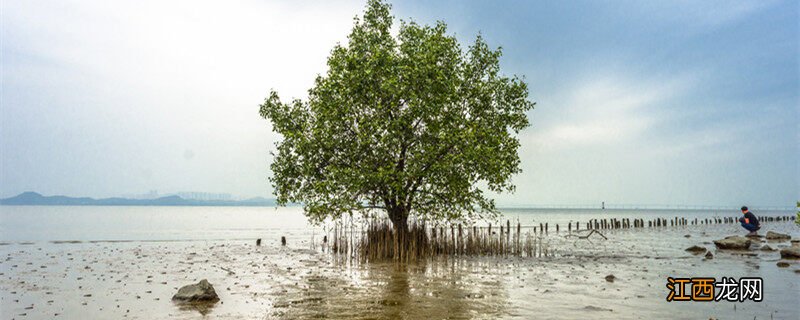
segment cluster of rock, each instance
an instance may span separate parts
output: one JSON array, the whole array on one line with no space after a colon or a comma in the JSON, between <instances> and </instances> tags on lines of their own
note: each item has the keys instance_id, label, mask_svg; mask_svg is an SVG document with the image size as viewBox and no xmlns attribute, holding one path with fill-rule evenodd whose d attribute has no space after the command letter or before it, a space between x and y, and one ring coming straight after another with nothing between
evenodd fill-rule
<instances>
[{"instance_id":1,"label":"cluster of rock","mask_svg":"<svg viewBox=\"0 0 800 320\"><path fill-rule=\"evenodd\" d=\"M712 241L719 250L749 250L754 241L751 239L758 239L758 236L729 236L722 239ZM769 231L764 238L770 241L786 241L791 240L792 244L791 247L784 248L780 250L781 259L793 260L800 259L800 240L792 240L790 235ZM706 252L706 258L709 259L713 258L713 254L704 247L697 246L692 246L684 250L696 255ZM760 251L775 251L777 250L766 244L760 247ZM782 261L777 264L780 267L789 267L789 263Z\"/></svg>"}]
</instances>

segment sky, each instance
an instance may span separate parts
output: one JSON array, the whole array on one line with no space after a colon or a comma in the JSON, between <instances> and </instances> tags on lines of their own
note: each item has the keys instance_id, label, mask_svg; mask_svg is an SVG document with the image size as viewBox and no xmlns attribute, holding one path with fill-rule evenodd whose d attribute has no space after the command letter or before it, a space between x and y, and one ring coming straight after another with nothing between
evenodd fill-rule
<instances>
[{"instance_id":1,"label":"sky","mask_svg":"<svg viewBox=\"0 0 800 320\"><path fill-rule=\"evenodd\" d=\"M798 41L800 34L799 3L792 1L391 1L395 18L431 24L441 19L465 46L480 33L492 47L502 47L501 72L526 78L536 108L528 113L532 126L520 133L522 173L514 177L516 193L495 195L499 206L623 204L792 206L800 197L800 73ZM280 138L258 114L258 106L273 88L284 98L305 98L317 74L325 74L327 57L336 42L345 43L355 16L362 14L365 1L30 1L1 1L0 196L7 197L26 191L60 195L106 197L132 193L197 191L271 197L269 153Z\"/></svg>"}]
</instances>

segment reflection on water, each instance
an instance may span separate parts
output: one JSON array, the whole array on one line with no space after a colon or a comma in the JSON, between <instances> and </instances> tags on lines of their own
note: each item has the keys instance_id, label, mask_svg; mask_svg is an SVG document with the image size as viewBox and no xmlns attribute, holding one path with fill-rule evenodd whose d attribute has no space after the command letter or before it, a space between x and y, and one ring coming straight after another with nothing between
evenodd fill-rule
<instances>
[{"instance_id":1,"label":"reflection on water","mask_svg":"<svg viewBox=\"0 0 800 320\"><path fill-rule=\"evenodd\" d=\"M325 317L387 319L417 319L426 318L437 319L448 318L452 319L491 318L501 317L507 302L506 291L501 282L493 275L473 272L483 268L480 262L472 261L442 259L425 263L402 264L394 263L374 263L363 266L336 266L347 276L343 277L334 274L328 278L312 275L303 278L303 284L298 292L287 292L276 300L274 314L292 318L321 318Z\"/></svg>"},{"instance_id":2,"label":"reflection on water","mask_svg":"<svg viewBox=\"0 0 800 320\"><path fill-rule=\"evenodd\" d=\"M212 311L215 306L217 302L195 302L193 303L185 303L177 304L178 308L182 311L190 311L188 312L194 311L198 312L202 316L208 315Z\"/></svg>"}]
</instances>

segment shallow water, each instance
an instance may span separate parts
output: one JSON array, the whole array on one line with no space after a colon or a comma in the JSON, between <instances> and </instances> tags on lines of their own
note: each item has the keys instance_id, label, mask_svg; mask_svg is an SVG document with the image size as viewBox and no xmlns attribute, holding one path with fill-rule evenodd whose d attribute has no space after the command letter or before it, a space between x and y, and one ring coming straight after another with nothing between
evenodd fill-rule
<instances>
[{"instance_id":1,"label":"shallow water","mask_svg":"<svg viewBox=\"0 0 800 320\"><path fill-rule=\"evenodd\" d=\"M282 236L295 237L299 240L309 240L311 236L325 232L323 226L310 226L300 207L180 207L130 206L0 206L0 241L9 242L44 241L130 241L245 240L260 238L271 239ZM581 222L581 228L585 228L585 224L589 219L634 218L652 219L682 217L688 220L738 216L738 211L700 210L609 210L587 209L504 209L501 216L494 223L504 223L509 219L514 225L518 222L524 226L536 226L540 223L548 223L552 232L558 223L564 231L569 222ZM791 211L755 212L763 216L794 215Z\"/></svg>"},{"instance_id":2,"label":"shallow water","mask_svg":"<svg viewBox=\"0 0 800 320\"><path fill-rule=\"evenodd\" d=\"M316 318L363 319L574 318L616 319L623 318L718 318L797 319L800 265L793 261L788 269L775 266L780 257L777 251L728 252L716 250L710 241L732 234L743 234L739 226L731 224L612 230L603 231L609 240L594 237L584 240L553 232L542 237L556 257L538 258L498 257L440 258L422 263L406 264L384 263L358 264L320 252L319 244L312 250L312 237L318 243L322 229L308 227L298 208L108 207L0 207L0 316L13 319L90 318L177 319L277 319ZM666 302L666 277L762 277L764 281L764 302ZM600 217L704 217L714 214L697 211L643 212L627 211L507 210L508 219L517 219L524 225L548 221L552 224ZM214 286L222 301L208 308L182 307L169 301L178 287L207 278ZM771 230L800 236L800 230L791 222L766 222L763 231ZM683 251L691 245L705 246L716 255L710 261ZM789 242L764 242L775 248L790 246ZM278 238L286 234L289 244L281 248ZM256 237L265 239L262 247L253 245ZM605 275L614 274L616 281L606 282ZM787 215L792 213L774 211L773 215Z\"/></svg>"}]
</instances>

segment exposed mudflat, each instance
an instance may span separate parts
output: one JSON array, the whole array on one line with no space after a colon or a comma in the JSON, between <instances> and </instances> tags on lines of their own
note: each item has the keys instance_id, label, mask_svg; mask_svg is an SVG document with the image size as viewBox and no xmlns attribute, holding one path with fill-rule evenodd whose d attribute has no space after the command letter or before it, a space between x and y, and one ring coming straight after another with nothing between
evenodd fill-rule
<instances>
[{"instance_id":1,"label":"exposed mudflat","mask_svg":"<svg viewBox=\"0 0 800 320\"><path fill-rule=\"evenodd\" d=\"M603 231L608 240L600 238L580 239L553 232L542 238L555 256L536 258L502 257L453 257L413 264L377 263L362 264L322 252L319 245L313 251L308 234L289 235L289 246L279 246L277 231L257 247L254 240L87 241L83 240L37 241L4 241L0 246L0 310L4 319L304 319L312 318L367 319L564 318L616 319L623 318L678 318L795 319L800 311L797 301L800 290L800 260L781 260L778 250L790 246L792 242L755 239L749 251L717 250L712 242L725 236L745 233L738 225L692 225L688 226ZM763 302L666 302L666 278L671 277L763 277ZM178 305L170 300L178 288L207 278L219 295L221 301L210 305ZM795 239L800 238L800 229L792 222L765 223L762 234L769 230L790 234ZM713 254L713 259L684 250L694 245L705 247ZM778 267L777 262L787 262L789 267ZM765 244L776 250L759 250Z\"/></svg>"}]
</instances>

